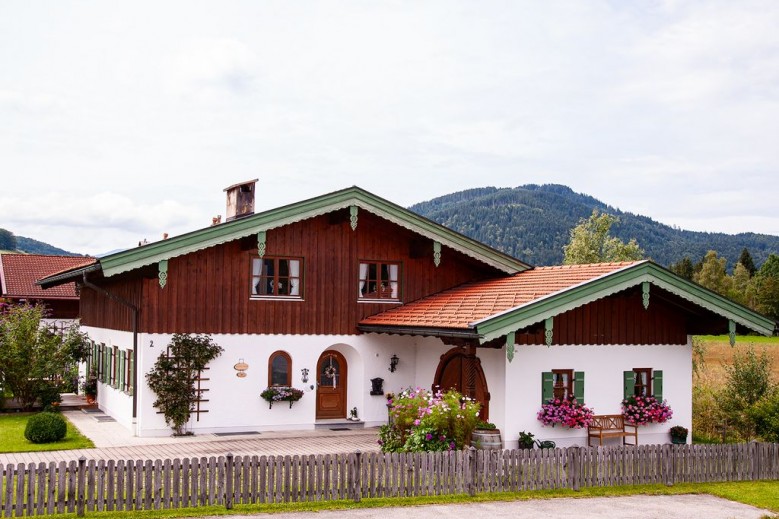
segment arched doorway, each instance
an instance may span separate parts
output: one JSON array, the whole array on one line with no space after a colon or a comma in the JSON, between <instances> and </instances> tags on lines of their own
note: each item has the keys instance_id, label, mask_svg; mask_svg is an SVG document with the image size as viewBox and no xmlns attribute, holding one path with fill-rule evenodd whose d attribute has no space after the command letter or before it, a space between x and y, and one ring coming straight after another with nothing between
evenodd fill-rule
<instances>
[{"instance_id":1,"label":"arched doorway","mask_svg":"<svg viewBox=\"0 0 779 519\"><path fill-rule=\"evenodd\" d=\"M475 399L481 403L480 419L487 421L489 417L489 407L490 395L480 359L475 354L475 348L463 348L457 347L450 350L441 356L434 379L434 390L439 388L443 391L454 389L463 394Z\"/></svg>"},{"instance_id":2,"label":"arched doorway","mask_svg":"<svg viewBox=\"0 0 779 519\"><path fill-rule=\"evenodd\" d=\"M347 412L346 396L347 382L347 364L343 355L333 350L327 350L320 357L317 364L317 384L316 419L331 419L346 418Z\"/></svg>"}]
</instances>

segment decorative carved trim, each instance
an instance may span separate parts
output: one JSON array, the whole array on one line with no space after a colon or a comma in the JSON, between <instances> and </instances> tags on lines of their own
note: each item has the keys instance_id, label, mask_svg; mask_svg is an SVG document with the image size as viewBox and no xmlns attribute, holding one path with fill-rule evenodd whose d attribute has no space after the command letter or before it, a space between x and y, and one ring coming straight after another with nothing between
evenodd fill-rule
<instances>
[{"instance_id":1,"label":"decorative carved trim","mask_svg":"<svg viewBox=\"0 0 779 519\"><path fill-rule=\"evenodd\" d=\"M506 352L507 358L510 364L512 362L515 354L515 332L511 332L506 335Z\"/></svg>"},{"instance_id":2,"label":"decorative carved trim","mask_svg":"<svg viewBox=\"0 0 779 519\"><path fill-rule=\"evenodd\" d=\"M645 310L648 310L650 297L650 283L645 280L642 284L642 300Z\"/></svg>"},{"instance_id":3,"label":"decorative carved trim","mask_svg":"<svg viewBox=\"0 0 779 519\"><path fill-rule=\"evenodd\" d=\"M160 288L162 289L166 286L168 277L168 260L161 260L158 264L158 269L159 271L158 276Z\"/></svg>"},{"instance_id":4,"label":"decorative carved trim","mask_svg":"<svg viewBox=\"0 0 779 519\"><path fill-rule=\"evenodd\" d=\"M257 234L258 252L259 258L263 258L266 252L266 231L259 231Z\"/></svg>"},{"instance_id":5,"label":"decorative carved trim","mask_svg":"<svg viewBox=\"0 0 779 519\"><path fill-rule=\"evenodd\" d=\"M731 347L735 346L736 338L736 324L734 320L729 320L728 325L729 331L728 336L729 334L729 339Z\"/></svg>"},{"instance_id":6,"label":"decorative carved trim","mask_svg":"<svg viewBox=\"0 0 779 519\"><path fill-rule=\"evenodd\" d=\"M350 225L353 231L355 231L357 227L358 223L358 206L354 205L353 205L349 207L350 213Z\"/></svg>"},{"instance_id":7,"label":"decorative carved trim","mask_svg":"<svg viewBox=\"0 0 779 519\"><path fill-rule=\"evenodd\" d=\"M553 339L553 317L545 318L545 343L547 346L551 346Z\"/></svg>"},{"instance_id":8,"label":"decorative carved trim","mask_svg":"<svg viewBox=\"0 0 779 519\"><path fill-rule=\"evenodd\" d=\"M433 244L433 261L435 266L437 267L440 265L441 261L441 250L442 246L440 242L434 241Z\"/></svg>"}]
</instances>

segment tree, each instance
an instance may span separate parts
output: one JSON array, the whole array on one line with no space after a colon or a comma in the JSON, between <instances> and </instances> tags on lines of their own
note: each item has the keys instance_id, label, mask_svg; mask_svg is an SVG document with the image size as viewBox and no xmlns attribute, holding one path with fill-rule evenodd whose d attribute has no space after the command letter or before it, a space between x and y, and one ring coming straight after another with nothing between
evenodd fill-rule
<instances>
[{"instance_id":1,"label":"tree","mask_svg":"<svg viewBox=\"0 0 779 519\"><path fill-rule=\"evenodd\" d=\"M195 387L195 382L202 370L223 352L223 348L213 342L209 335L174 334L168 346L167 351L160 354L152 371L146 374L149 387L157 396L153 406L158 408L164 415L167 424L173 428L175 436L185 434L184 427L188 421L198 397Z\"/></svg>"},{"instance_id":2,"label":"tree","mask_svg":"<svg viewBox=\"0 0 779 519\"><path fill-rule=\"evenodd\" d=\"M0 250L15 251L17 248L17 242L16 238L13 233L5 229L0 228Z\"/></svg>"},{"instance_id":3,"label":"tree","mask_svg":"<svg viewBox=\"0 0 779 519\"><path fill-rule=\"evenodd\" d=\"M729 298L741 304L751 307L752 297L751 299L750 280L750 275L748 270L740 261L735 267L731 278Z\"/></svg>"},{"instance_id":4,"label":"tree","mask_svg":"<svg viewBox=\"0 0 779 519\"><path fill-rule=\"evenodd\" d=\"M779 279L779 257L777 254L771 253L759 270L758 273L761 276L768 276L773 277Z\"/></svg>"},{"instance_id":5,"label":"tree","mask_svg":"<svg viewBox=\"0 0 779 519\"><path fill-rule=\"evenodd\" d=\"M732 364L724 366L726 373L725 385L721 393L721 408L725 413L731 425L735 427L743 438L751 438L755 436L754 408L761 400L772 395L775 390L775 385L771 377L771 362L766 351L762 350L759 356L751 346L743 353L736 352L733 357Z\"/></svg>"},{"instance_id":6,"label":"tree","mask_svg":"<svg viewBox=\"0 0 779 519\"><path fill-rule=\"evenodd\" d=\"M64 335L56 334L40 323L46 313L41 306L24 305L9 305L0 316L0 382L13 393L25 409L31 409L40 393L51 386L51 380L65 380L69 378L68 367L83 359L88 349L88 337L78 331L77 325L72 326Z\"/></svg>"},{"instance_id":7,"label":"tree","mask_svg":"<svg viewBox=\"0 0 779 519\"><path fill-rule=\"evenodd\" d=\"M635 239L631 239L627 244L615 237L609 235L611 226L618 221L617 217L605 213L601 214L596 209L588 219L581 219L578 225L571 230L569 243L563 247L564 253L564 264L581 264L620 261L633 261L643 259L644 252L638 245Z\"/></svg>"},{"instance_id":8,"label":"tree","mask_svg":"<svg viewBox=\"0 0 779 519\"><path fill-rule=\"evenodd\" d=\"M685 256L683 259L676 263L674 263L669 266L669 270L681 277L691 281L693 280L694 270L694 266L689 256Z\"/></svg>"},{"instance_id":9,"label":"tree","mask_svg":"<svg viewBox=\"0 0 779 519\"><path fill-rule=\"evenodd\" d=\"M695 274L693 280L700 285L722 295L728 295L733 281L727 276L726 267L727 260L724 258L719 258L716 251L709 250L704 258L700 272Z\"/></svg>"},{"instance_id":10,"label":"tree","mask_svg":"<svg viewBox=\"0 0 779 519\"><path fill-rule=\"evenodd\" d=\"M752 257L747 248L745 247L742 251L738 260L738 262L745 267L748 272L750 277L754 276L757 270Z\"/></svg>"}]
</instances>

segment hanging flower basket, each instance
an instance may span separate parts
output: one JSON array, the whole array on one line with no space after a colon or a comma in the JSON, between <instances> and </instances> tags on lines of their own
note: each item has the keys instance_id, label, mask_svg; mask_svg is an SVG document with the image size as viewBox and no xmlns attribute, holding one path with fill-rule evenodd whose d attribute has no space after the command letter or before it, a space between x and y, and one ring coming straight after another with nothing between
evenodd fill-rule
<instances>
[{"instance_id":1,"label":"hanging flower basket","mask_svg":"<svg viewBox=\"0 0 779 519\"><path fill-rule=\"evenodd\" d=\"M260 393L261 398L262 398L269 402L269 408L272 408L273 403L276 402L288 401L290 409L292 407L293 403L301 399L304 393L302 390L296 388L285 386L270 386Z\"/></svg>"},{"instance_id":2,"label":"hanging flower basket","mask_svg":"<svg viewBox=\"0 0 779 519\"><path fill-rule=\"evenodd\" d=\"M584 428L590 425L594 414L593 410L578 402L575 398L567 399L560 399L550 398L542 407L537 415L537 419L542 422L545 426L549 425L553 426L557 424L576 429L580 428Z\"/></svg>"},{"instance_id":3,"label":"hanging flower basket","mask_svg":"<svg viewBox=\"0 0 779 519\"><path fill-rule=\"evenodd\" d=\"M662 403L652 396L645 396L637 395L626 398L622 402L622 413L626 423L637 426L653 423L664 423L673 417L673 411L664 399Z\"/></svg>"}]
</instances>

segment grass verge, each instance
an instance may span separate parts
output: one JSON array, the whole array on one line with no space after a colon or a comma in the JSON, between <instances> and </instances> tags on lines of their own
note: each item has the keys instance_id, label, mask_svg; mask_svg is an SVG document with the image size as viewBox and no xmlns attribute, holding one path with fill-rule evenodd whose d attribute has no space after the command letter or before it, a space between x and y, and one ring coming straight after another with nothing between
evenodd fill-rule
<instances>
[{"instance_id":1,"label":"grass verge","mask_svg":"<svg viewBox=\"0 0 779 519\"><path fill-rule=\"evenodd\" d=\"M24 436L24 432L28 419L35 413L2 413L0 417L0 453L30 452L41 451L64 450L94 448L93 442L81 434L79 430L66 418L67 426L66 436L62 441L44 444L35 444L27 440Z\"/></svg>"},{"instance_id":2,"label":"grass verge","mask_svg":"<svg viewBox=\"0 0 779 519\"><path fill-rule=\"evenodd\" d=\"M684 484L678 484L671 487L663 485L647 485L587 488L577 492L570 490L548 490L507 493L483 493L473 497L465 495L437 496L410 498L380 498L364 499L359 504L352 501L334 501L303 503L292 503L237 505L231 510L215 506L181 509L173 509L149 511L115 512L86 512L87 516L99 516L106 519L153 519L234 515L245 514L265 514L291 512L338 510L411 506L504 501L522 501L534 499L613 497L636 495L663 495L708 494L779 513L779 481L760 481L758 482L739 482ZM60 518L76 518L75 514L59 514Z\"/></svg>"}]
</instances>

